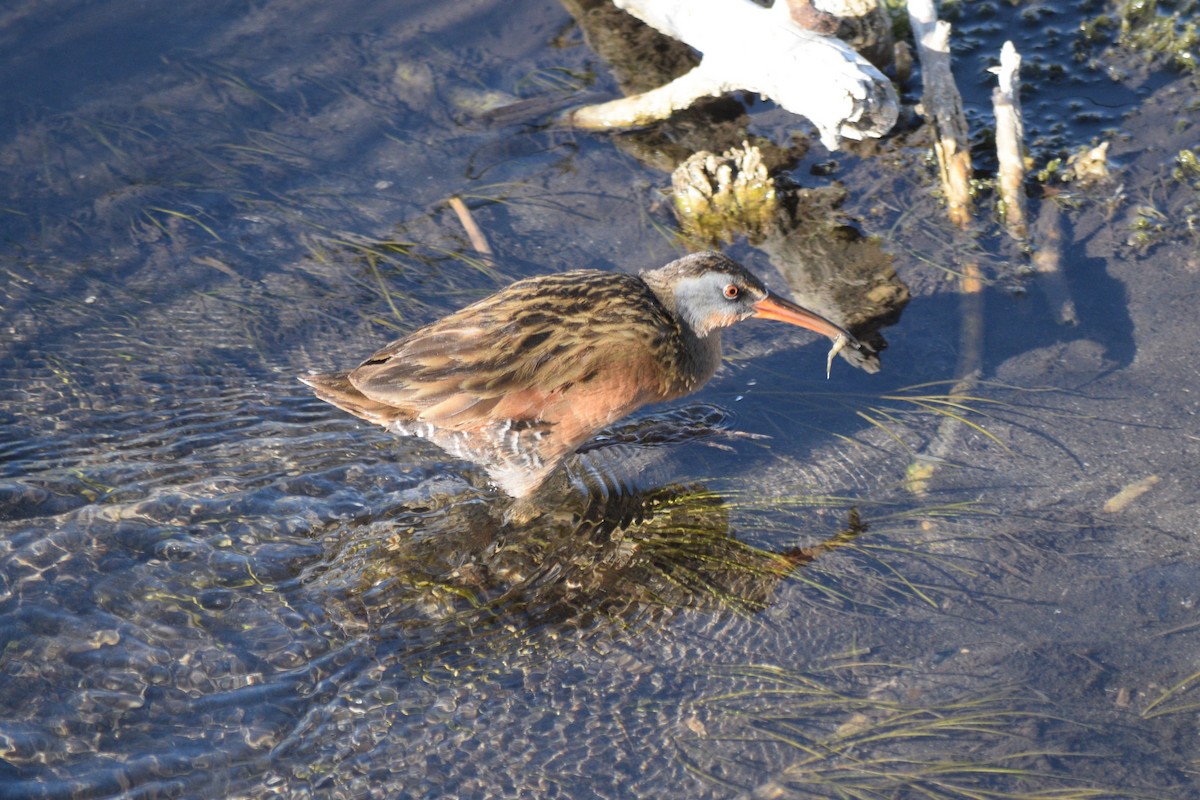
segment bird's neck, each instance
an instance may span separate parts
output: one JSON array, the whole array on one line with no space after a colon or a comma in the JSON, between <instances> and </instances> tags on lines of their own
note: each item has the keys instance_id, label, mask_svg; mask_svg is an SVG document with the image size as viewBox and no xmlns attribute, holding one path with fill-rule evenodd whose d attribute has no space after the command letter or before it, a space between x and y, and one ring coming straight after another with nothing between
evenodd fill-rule
<instances>
[{"instance_id":1,"label":"bird's neck","mask_svg":"<svg viewBox=\"0 0 1200 800\"><path fill-rule=\"evenodd\" d=\"M694 336L694 344L689 348L690 362L684 371L688 378L695 383L687 388L688 392L696 390L709 381L720 365L722 353L720 329L715 329L703 337L699 337L685 327L686 335Z\"/></svg>"},{"instance_id":2,"label":"bird's neck","mask_svg":"<svg viewBox=\"0 0 1200 800\"><path fill-rule=\"evenodd\" d=\"M671 283L672 276L660 269L641 273L641 277L676 324L676 335L671 338L670 349L674 351L670 357L674 368L669 371L675 385L667 391L673 397L688 394L703 386L714 374L721 362L721 341L719 328L712 329L703 335L698 334L692 321L682 316Z\"/></svg>"}]
</instances>

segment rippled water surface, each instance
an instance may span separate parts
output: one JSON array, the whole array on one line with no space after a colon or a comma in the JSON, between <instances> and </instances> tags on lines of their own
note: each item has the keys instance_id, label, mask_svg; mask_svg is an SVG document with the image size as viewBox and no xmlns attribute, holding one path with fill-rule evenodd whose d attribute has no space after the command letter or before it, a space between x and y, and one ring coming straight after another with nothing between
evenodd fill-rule
<instances>
[{"instance_id":1,"label":"rippled water surface","mask_svg":"<svg viewBox=\"0 0 1200 800\"><path fill-rule=\"evenodd\" d=\"M64 2L11 4L0 18L0 590L0 797L789 797L793 798L1198 797L1194 677L1199 669L1195 320L1200 182L1178 159L1200 141L1197 80L1128 54L1105 38L1080 44L1073 7L963 3L952 12L961 37L956 66L976 132L987 127L991 55L1008 36L1026 53L1029 142L1037 165L1107 139L1113 179L1061 203L1061 275L1032 275L1028 254L1003 238L985 194L973 233L952 230L932 189L927 140L913 117L881 148L834 154L803 146L805 123L761 101L719 106L634 134L590 134L546 124L575 95L616 96L617 82L566 5L547 1L170 3ZM372 430L311 396L295 376L351 365L390 339L520 277L576 267L639 270L678 255L668 170L691 150L730 143L771 142L784 154L774 166L807 187L842 186L838 223L868 236L854 260L880 259L889 296L912 295L883 331L882 371L872 376L839 360L825 381L825 349L806 333L750 322L727 337L727 365L700 395L623 423L574 459L536 505L514 506L488 487L484 474L427 444ZM737 239L725 248L785 294L813 290L780 250ZM496 255L479 257L446 199L462 195ZM837 237L816 235L802 247L824 265ZM971 264L984 290L964 298L959 277Z\"/></svg>"}]
</instances>

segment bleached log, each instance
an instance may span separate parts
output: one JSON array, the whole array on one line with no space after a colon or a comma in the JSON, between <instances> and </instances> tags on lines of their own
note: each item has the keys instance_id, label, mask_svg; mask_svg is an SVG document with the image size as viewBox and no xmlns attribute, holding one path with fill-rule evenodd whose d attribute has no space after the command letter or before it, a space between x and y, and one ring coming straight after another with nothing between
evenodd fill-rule
<instances>
[{"instance_id":1,"label":"bleached log","mask_svg":"<svg viewBox=\"0 0 1200 800\"><path fill-rule=\"evenodd\" d=\"M924 113L933 125L935 150L938 160L942 185L947 201L949 216L954 223L965 228L971 220L970 184L972 172L969 150L968 128L960 94L955 84L951 69L949 42L951 27L947 22L938 20L933 0L908 0L907 9L922 68Z\"/></svg>"},{"instance_id":2,"label":"bleached log","mask_svg":"<svg viewBox=\"0 0 1200 800\"><path fill-rule=\"evenodd\" d=\"M992 70L998 75L998 85L993 92L993 104L996 126L995 137L998 161L998 182L1003 220L1011 236L1021 241L1027 240L1028 230L1024 189L1025 165L1023 153L1023 122L1019 99L1019 71L1021 58L1011 41L1006 41L1002 48L999 66Z\"/></svg>"},{"instance_id":3,"label":"bleached log","mask_svg":"<svg viewBox=\"0 0 1200 800\"><path fill-rule=\"evenodd\" d=\"M768 10L748 0L614 0L615 4L666 35L681 40L702 53L701 65L669 84L641 95L578 109L567 116L570 123L584 127L601 128L634 126L664 118L704 96L716 96L738 90L753 91L771 99L787 110L805 116L818 128L823 145L834 151L842 138L857 140L884 135L895 122L899 109L894 88L883 74L841 40L807 30L791 19L788 4L780 1Z\"/></svg>"}]
</instances>

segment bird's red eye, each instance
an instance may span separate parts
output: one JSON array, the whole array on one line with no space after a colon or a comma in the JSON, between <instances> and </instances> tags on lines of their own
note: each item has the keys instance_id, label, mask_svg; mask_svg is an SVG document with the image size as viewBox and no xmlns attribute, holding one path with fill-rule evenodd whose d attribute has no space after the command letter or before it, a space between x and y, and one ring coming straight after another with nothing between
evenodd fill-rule
<instances>
[{"instance_id":1,"label":"bird's red eye","mask_svg":"<svg viewBox=\"0 0 1200 800\"><path fill-rule=\"evenodd\" d=\"M740 290L736 284L729 284L724 287L723 292L724 297L731 300L735 299L739 296Z\"/></svg>"}]
</instances>

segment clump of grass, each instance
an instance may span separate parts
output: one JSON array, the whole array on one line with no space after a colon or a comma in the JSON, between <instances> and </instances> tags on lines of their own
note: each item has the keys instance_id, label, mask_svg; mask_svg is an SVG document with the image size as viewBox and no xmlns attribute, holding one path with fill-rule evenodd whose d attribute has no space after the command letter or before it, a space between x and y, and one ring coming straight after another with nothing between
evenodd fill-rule
<instances>
[{"instance_id":1,"label":"clump of grass","mask_svg":"<svg viewBox=\"0 0 1200 800\"><path fill-rule=\"evenodd\" d=\"M1129 235L1126 241L1128 245L1139 251L1144 251L1168 237L1169 227L1169 218L1152 205L1144 204L1136 207L1129 225Z\"/></svg>"},{"instance_id":2,"label":"clump of grass","mask_svg":"<svg viewBox=\"0 0 1200 800\"><path fill-rule=\"evenodd\" d=\"M1165 63L1176 69L1194 71L1198 68L1197 55L1200 50L1200 31L1197 27L1196 14L1200 7L1195 0L1180 0L1174 3L1167 0L1127 0L1118 4L1119 32L1118 41L1122 46L1144 55L1148 61Z\"/></svg>"},{"instance_id":3,"label":"clump of grass","mask_svg":"<svg viewBox=\"0 0 1200 800\"><path fill-rule=\"evenodd\" d=\"M1194 199L1182 207L1181 214L1187 229L1193 241L1200 242L1200 148L1182 150L1177 154L1172 175L1173 179L1191 188L1194 193Z\"/></svg>"},{"instance_id":4,"label":"clump of grass","mask_svg":"<svg viewBox=\"0 0 1200 800\"><path fill-rule=\"evenodd\" d=\"M1200 30L1197 26L1197 12L1200 8L1196 0L1118 0L1110 11L1087 20L1080 25L1077 57L1084 60L1088 46L1113 40L1123 49L1139 55L1151 66L1163 65L1178 70L1191 72L1197 70L1200 50Z\"/></svg>"},{"instance_id":5,"label":"clump of grass","mask_svg":"<svg viewBox=\"0 0 1200 800\"><path fill-rule=\"evenodd\" d=\"M1173 178L1181 183L1188 184L1200 192L1200 148L1181 150L1177 155L1175 161L1176 165L1172 173Z\"/></svg>"}]
</instances>

